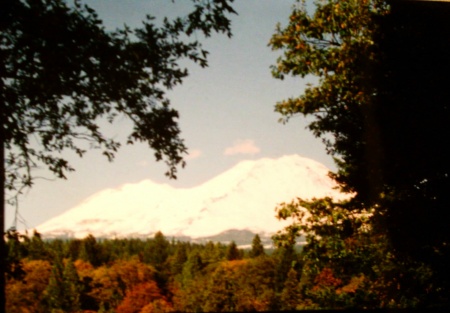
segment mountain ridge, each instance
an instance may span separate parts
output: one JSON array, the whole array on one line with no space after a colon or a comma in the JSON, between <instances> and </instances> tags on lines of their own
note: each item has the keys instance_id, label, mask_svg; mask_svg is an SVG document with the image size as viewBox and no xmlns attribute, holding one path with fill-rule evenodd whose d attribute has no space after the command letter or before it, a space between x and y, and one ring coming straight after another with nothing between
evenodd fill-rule
<instances>
[{"instance_id":1,"label":"mountain ridge","mask_svg":"<svg viewBox=\"0 0 450 313\"><path fill-rule=\"evenodd\" d=\"M334 188L335 184L328 175L329 169L319 162L297 155L292 155L273 159L265 158L253 161L242 161L223 173L196 187L186 188L175 188L165 184L157 184L150 180L146 180L133 184L125 184L116 188L103 190L91 196L73 208L35 228L45 237L57 237L82 238L89 234L103 238L132 237L150 237L159 230L169 237L205 238L217 235L230 229L245 230L269 236L287 225L288 221L278 221L275 217L275 208L277 204L291 200L296 197L307 198L329 196L341 199L341 194Z\"/></svg>"}]
</instances>

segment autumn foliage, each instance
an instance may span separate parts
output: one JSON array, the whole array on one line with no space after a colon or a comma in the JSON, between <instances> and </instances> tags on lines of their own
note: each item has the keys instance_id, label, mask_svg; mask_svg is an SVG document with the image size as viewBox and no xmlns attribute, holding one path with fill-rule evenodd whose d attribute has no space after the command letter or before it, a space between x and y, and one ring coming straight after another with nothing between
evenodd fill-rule
<instances>
[{"instance_id":1,"label":"autumn foliage","mask_svg":"<svg viewBox=\"0 0 450 313\"><path fill-rule=\"evenodd\" d=\"M353 232L337 227L331 232L329 225L342 225L349 216L339 215L339 209L335 208L335 218L323 219L325 213L316 212L317 222L310 226L313 230L304 247L287 245L278 240L279 246L266 250L257 238L250 249L243 250L234 243L226 244L208 242L204 244L167 240L161 232L151 240L130 239L98 240L90 236L78 241L80 247L87 242L95 245L102 253L101 262L95 266L83 259L83 248L74 253L74 240L42 240L38 234L28 239L12 234L7 242L7 247L17 251L14 262L21 270L19 275L9 275L7 281L7 312L111 312L124 313L175 312L229 312L313 309L380 308L396 308L413 307L422 302L420 291L431 287L429 280L430 273L428 267L412 262L406 263L399 260L391 253L384 237L374 236L364 223L355 223ZM42 260L29 242L41 246ZM229 260L231 249L235 259Z\"/></svg>"},{"instance_id":2,"label":"autumn foliage","mask_svg":"<svg viewBox=\"0 0 450 313\"><path fill-rule=\"evenodd\" d=\"M126 295L121 303L116 310L117 313L139 313L146 306L146 311L151 312L154 305L153 304L154 301L166 302L159 289L155 281L149 281L147 282L139 283L127 291ZM169 309L168 305L164 309Z\"/></svg>"},{"instance_id":3,"label":"autumn foliage","mask_svg":"<svg viewBox=\"0 0 450 313\"><path fill-rule=\"evenodd\" d=\"M276 253L272 256L267 255L258 236L252 249L245 251L241 249L233 242L227 245L218 243L194 244L176 241L169 242L159 231L154 239L141 240L133 239L102 240L98 241L91 235L82 240L59 240L43 241L38 233L30 238L11 233L7 242L8 248L16 250L14 262L23 273L19 276L9 276L7 287L7 312L114 312L121 313L189 311L266 311L277 307L278 293L282 290L277 285L277 277L284 277L288 268L277 266L280 262L291 263L299 255ZM83 245L95 246L102 253L95 256L95 266L88 260L94 256L87 256ZM32 241L42 248L41 260L34 248L29 246Z\"/></svg>"}]
</instances>

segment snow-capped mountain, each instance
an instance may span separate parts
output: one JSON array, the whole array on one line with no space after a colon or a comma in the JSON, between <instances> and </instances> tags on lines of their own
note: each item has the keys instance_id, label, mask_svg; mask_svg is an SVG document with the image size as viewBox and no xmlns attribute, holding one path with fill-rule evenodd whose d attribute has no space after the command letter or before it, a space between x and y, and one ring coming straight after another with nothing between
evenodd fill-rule
<instances>
[{"instance_id":1,"label":"snow-capped mountain","mask_svg":"<svg viewBox=\"0 0 450 313\"><path fill-rule=\"evenodd\" d=\"M114 189L109 189L96 193L77 206L37 227L38 231L46 237L69 237L82 238L90 234L99 237L144 237L151 236L158 231L162 231L165 236L198 238L212 236L231 229L246 230L261 234L272 234L284 227L289 221L278 221L275 217L275 206L281 202L289 201L297 197L307 198L329 196L340 199L342 195L334 188L334 184L327 174L329 169L316 161L296 155L272 159L266 158L254 161L242 161L229 170L197 187L186 189L179 189L147 180L134 184L127 184Z\"/></svg>"}]
</instances>

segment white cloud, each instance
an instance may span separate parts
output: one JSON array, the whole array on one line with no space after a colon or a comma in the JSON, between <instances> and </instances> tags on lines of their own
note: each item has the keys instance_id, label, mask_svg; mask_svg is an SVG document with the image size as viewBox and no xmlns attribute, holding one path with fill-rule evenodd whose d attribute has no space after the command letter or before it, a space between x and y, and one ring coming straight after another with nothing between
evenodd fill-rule
<instances>
[{"instance_id":1,"label":"white cloud","mask_svg":"<svg viewBox=\"0 0 450 313\"><path fill-rule=\"evenodd\" d=\"M249 139L245 139L247 140L239 140L235 141L233 145L229 147L224 150L224 155L231 156L229 155L243 154L247 154L254 155L259 153L260 152L260 148L259 147L255 145L254 141Z\"/></svg>"},{"instance_id":2,"label":"white cloud","mask_svg":"<svg viewBox=\"0 0 450 313\"><path fill-rule=\"evenodd\" d=\"M193 150L189 150L188 154L185 158L185 160L191 160L199 158L202 154L202 151L198 149L191 149Z\"/></svg>"}]
</instances>

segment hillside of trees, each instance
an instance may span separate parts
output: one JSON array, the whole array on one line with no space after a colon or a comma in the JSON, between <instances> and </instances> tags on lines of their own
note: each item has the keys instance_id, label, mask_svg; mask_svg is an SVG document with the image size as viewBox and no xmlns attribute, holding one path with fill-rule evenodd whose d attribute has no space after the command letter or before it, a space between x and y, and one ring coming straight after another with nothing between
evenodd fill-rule
<instances>
[{"instance_id":1,"label":"hillside of trees","mask_svg":"<svg viewBox=\"0 0 450 313\"><path fill-rule=\"evenodd\" d=\"M301 251L288 244L280 244L271 252L265 250L258 235L254 237L251 249L241 250L233 241L227 245L218 243L195 244L167 239L160 231L151 239L122 239L98 240L91 236L79 240L43 240L38 232L28 236L10 231L7 235L8 265L6 296L6 312L114 312L121 313L144 312L208 312L257 311L332 308L393 308L414 307L422 301L415 293L416 289L426 287L427 269L411 264L397 264L395 260L387 255L381 241L362 233L342 238L336 236L319 245L310 238L308 244ZM411 266L408 271L403 270L406 265Z\"/></svg>"},{"instance_id":2,"label":"hillside of trees","mask_svg":"<svg viewBox=\"0 0 450 313\"><path fill-rule=\"evenodd\" d=\"M258 235L254 238L252 248L246 251L240 250L233 241L227 245L217 243L195 244L166 239L159 231L152 240L132 239L97 240L90 235L82 240L43 240L37 232L29 237L10 232L7 239L9 268L7 280L7 312L123 312L218 311L266 311L270 309L281 309L279 300L286 291L285 282L291 269L301 270L300 256L291 248L278 248L270 256L265 252Z\"/></svg>"}]
</instances>

